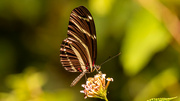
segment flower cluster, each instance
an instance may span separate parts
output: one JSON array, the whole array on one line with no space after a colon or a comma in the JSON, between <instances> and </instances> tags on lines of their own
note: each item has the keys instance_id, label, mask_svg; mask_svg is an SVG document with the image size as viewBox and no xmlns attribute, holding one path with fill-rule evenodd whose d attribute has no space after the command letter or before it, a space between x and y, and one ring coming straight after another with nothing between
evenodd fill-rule
<instances>
[{"instance_id":1,"label":"flower cluster","mask_svg":"<svg viewBox=\"0 0 180 101\"><path fill-rule=\"evenodd\" d=\"M106 96L107 92L107 89L109 85L110 81L113 81L113 78L107 78L106 80L105 76L106 78L106 74L103 74L100 72L94 76L94 78L91 77L87 79L86 84L83 84L82 87L86 89L83 90L79 92L86 94L85 95L84 99L85 98L89 97L94 98L106 99L104 100L108 101ZM106 82L107 79L107 84Z\"/></svg>"}]
</instances>

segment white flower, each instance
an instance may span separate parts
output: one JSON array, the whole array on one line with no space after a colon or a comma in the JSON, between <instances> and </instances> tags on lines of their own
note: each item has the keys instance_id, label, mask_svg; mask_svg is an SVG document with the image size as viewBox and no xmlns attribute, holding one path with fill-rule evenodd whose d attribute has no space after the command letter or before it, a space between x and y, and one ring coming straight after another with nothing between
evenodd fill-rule
<instances>
[{"instance_id":1,"label":"white flower","mask_svg":"<svg viewBox=\"0 0 180 101\"><path fill-rule=\"evenodd\" d=\"M87 97L95 98L106 99L104 100L108 101L106 97L107 93L107 89L109 85L110 81L113 81L113 78L107 78L106 80L105 76L106 78L106 74L103 74L100 72L94 76L94 78L91 77L87 79L86 84L87 85L83 84L82 83L82 87L85 89L80 91L80 92L85 94L85 98L84 96L85 100ZM106 82L107 79L107 84Z\"/></svg>"}]
</instances>

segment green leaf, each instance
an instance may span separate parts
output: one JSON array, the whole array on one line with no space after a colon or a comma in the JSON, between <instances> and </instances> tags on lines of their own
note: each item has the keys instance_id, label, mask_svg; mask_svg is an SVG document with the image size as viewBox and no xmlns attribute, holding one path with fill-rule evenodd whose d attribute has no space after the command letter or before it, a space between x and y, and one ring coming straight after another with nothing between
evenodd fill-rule
<instances>
[{"instance_id":1,"label":"green leaf","mask_svg":"<svg viewBox=\"0 0 180 101\"><path fill-rule=\"evenodd\" d=\"M162 50L169 44L170 38L171 38L169 34L161 23L161 22L156 19L152 14L147 11L143 9L142 9L138 11L137 11L133 17L133 20L132 20L127 28L127 32L123 41L122 50L122 54L121 58L124 70L127 75L131 76L135 75L146 66L155 53L156 53Z\"/></svg>"},{"instance_id":2,"label":"green leaf","mask_svg":"<svg viewBox=\"0 0 180 101\"><path fill-rule=\"evenodd\" d=\"M153 98L146 101L169 101L177 98L178 97L173 97L171 98Z\"/></svg>"},{"instance_id":3,"label":"green leaf","mask_svg":"<svg viewBox=\"0 0 180 101\"><path fill-rule=\"evenodd\" d=\"M178 84L178 72L177 72L178 70L177 69L173 67L169 67L169 68L163 71L149 81L149 83L145 86L143 88L136 96L134 99L134 101L144 101L150 98L152 98L159 95L165 90L169 87L175 85L177 82Z\"/></svg>"}]
</instances>

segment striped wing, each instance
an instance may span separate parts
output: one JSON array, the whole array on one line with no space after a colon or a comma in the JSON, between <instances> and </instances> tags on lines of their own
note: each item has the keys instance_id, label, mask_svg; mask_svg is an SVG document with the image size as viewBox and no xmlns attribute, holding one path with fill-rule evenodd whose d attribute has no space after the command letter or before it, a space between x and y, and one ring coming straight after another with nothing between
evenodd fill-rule
<instances>
[{"instance_id":1,"label":"striped wing","mask_svg":"<svg viewBox=\"0 0 180 101\"><path fill-rule=\"evenodd\" d=\"M96 59L97 51L96 33L95 28L94 21L90 13L85 7L82 6L75 8L71 13L69 21L67 36L68 34L68 37L62 42L60 50L60 59L62 64L67 71L72 72L91 72L93 71L93 67Z\"/></svg>"}]
</instances>

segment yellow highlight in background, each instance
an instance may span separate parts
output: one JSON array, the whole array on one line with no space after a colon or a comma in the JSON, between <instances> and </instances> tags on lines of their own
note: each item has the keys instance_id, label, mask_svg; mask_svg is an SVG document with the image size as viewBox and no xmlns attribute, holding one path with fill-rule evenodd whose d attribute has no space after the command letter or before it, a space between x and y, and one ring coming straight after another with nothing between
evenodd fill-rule
<instances>
[{"instance_id":1,"label":"yellow highlight in background","mask_svg":"<svg viewBox=\"0 0 180 101\"><path fill-rule=\"evenodd\" d=\"M96 14L100 16L104 16L108 14L111 10L114 2L114 0L89 0L89 5L92 10L93 8L93 10Z\"/></svg>"}]
</instances>

